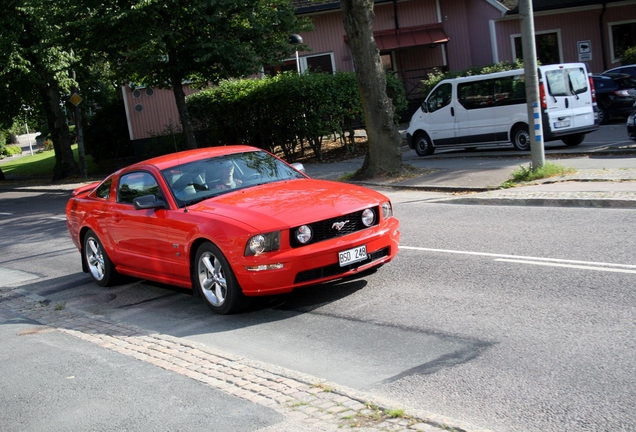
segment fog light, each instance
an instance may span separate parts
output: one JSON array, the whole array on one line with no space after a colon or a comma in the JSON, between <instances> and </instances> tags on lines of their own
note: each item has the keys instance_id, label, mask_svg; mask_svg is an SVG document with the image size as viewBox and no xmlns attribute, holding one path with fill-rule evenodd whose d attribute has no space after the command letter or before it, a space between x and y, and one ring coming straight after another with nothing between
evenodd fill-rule
<instances>
[{"instance_id":1,"label":"fog light","mask_svg":"<svg viewBox=\"0 0 636 432\"><path fill-rule=\"evenodd\" d=\"M274 264L265 264L253 266L245 266L246 270L249 271L259 272L260 271L274 270L281 269L285 266L284 265L283 263L278 263Z\"/></svg>"}]
</instances>

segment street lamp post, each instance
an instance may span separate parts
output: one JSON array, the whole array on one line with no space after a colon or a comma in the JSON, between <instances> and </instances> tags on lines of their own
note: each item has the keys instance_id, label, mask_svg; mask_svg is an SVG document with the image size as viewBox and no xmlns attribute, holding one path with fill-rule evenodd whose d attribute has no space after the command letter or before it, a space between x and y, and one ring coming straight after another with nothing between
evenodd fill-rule
<instances>
[{"instance_id":1,"label":"street lamp post","mask_svg":"<svg viewBox=\"0 0 636 432\"><path fill-rule=\"evenodd\" d=\"M291 34L289 38L289 42L293 45L297 46L295 45L303 44L303 40L301 36L297 34ZM301 74L300 67L298 51L297 49L296 49L295 53L297 70L298 74Z\"/></svg>"}]
</instances>

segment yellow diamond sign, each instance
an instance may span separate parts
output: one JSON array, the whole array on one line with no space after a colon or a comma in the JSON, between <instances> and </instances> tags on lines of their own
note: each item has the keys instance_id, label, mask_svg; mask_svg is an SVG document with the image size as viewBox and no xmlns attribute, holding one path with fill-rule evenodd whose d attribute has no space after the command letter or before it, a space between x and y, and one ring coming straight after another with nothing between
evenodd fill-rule
<instances>
[{"instance_id":1,"label":"yellow diamond sign","mask_svg":"<svg viewBox=\"0 0 636 432\"><path fill-rule=\"evenodd\" d=\"M78 106L81 102L83 100L77 93L73 93L69 100L73 105Z\"/></svg>"}]
</instances>

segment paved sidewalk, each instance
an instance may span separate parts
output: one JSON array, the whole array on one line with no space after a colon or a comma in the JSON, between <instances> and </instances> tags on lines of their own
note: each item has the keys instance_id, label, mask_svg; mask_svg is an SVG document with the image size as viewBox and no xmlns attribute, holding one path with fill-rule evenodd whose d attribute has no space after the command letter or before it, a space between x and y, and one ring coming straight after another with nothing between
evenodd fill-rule
<instances>
[{"instance_id":1,"label":"paved sidewalk","mask_svg":"<svg viewBox=\"0 0 636 432\"><path fill-rule=\"evenodd\" d=\"M347 388L290 370L216 351L203 345L180 338L149 332L141 328L120 322L113 322L105 317L66 307L62 304L53 304L45 298L20 288L0 288L0 324L9 322L3 316L17 315L42 324L47 327L34 330L38 332L57 330L107 349L203 383L226 393L275 410L284 415L287 421L267 428L262 432L331 431L353 429L360 431L421 431L430 432L457 431L476 432L485 430L459 421L419 410L404 409ZM64 429L62 424L58 429Z\"/></svg>"}]
</instances>

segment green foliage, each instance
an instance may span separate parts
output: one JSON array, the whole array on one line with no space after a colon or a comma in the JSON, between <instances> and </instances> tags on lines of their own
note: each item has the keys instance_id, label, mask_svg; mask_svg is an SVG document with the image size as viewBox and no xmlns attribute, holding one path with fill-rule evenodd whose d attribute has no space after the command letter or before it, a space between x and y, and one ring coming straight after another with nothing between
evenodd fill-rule
<instances>
[{"instance_id":1,"label":"green foliage","mask_svg":"<svg viewBox=\"0 0 636 432\"><path fill-rule=\"evenodd\" d=\"M92 156L96 162L108 159L121 158L134 155L134 149L129 137L128 128L124 105L121 100L114 100L107 105L101 108L90 120L84 132L85 151Z\"/></svg>"},{"instance_id":2,"label":"green foliage","mask_svg":"<svg viewBox=\"0 0 636 432\"><path fill-rule=\"evenodd\" d=\"M14 145L3 145L5 146L0 145L0 158L8 157L22 153L22 150L20 146Z\"/></svg>"},{"instance_id":3,"label":"green foliage","mask_svg":"<svg viewBox=\"0 0 636 432\"><path fill-rule=\"evenodd\" d=\"M310 73L299 75L295 71L261 79L231 80L221 81L217 87L207 89L188 97L187 104L195 128L206 133L205 145L212 146L239 143L249 144L272 151L280 148L288 161L294 160L305 144L309 145L317 156L321 158L323 138L332 135L340 136L344 146L351 150L353 145L353 128L361 124L362 108L355 74L347 72L338 72L334 75L321 73ZM401 107L406 105L405 91L400 81L392 77L387 80L388 93L394 98L394 103Z\"/></svg>"},{"instance_id":4,"label":"green foliage","mask_svg":"<svg viewBox=\"0 0 636 432\"><path fill-rule=\"evenodd\" d=\"M636 46L632 46L634 47L627 48L623 53L621 59L621 64L624 65L636 64Z\"/></svg>"},{"instance_id":5,"label":"green foliage","mask_svg":"<svg viewBox=\"0 0 636 432\"><path fill-rule=\"evenodd\" d=\"M431 90L442 80L447 79L479 75L518 69L523 69L523 64L519 59L514 63L505 61L481 67L474 67L466 69L462 71L456 71L442 72L438 70L433 73L429 74L427 78L421 81L422 85L421 89L423 97L426 97Z\"/></svg>"},{"instance_id":6,"label":"green foliage","mask_svg":"<svg viewBox=\"0 0 636 432\"><path fill-rule=\"evenodd\" d=\"M164 128L164 130L160 133L152 136L151 140L145 144L142 153L142 159L152 158L153 157L185 150L186 147L183 135L181 129L171 123Z\"/></svg>"},{"instance_id":7,"label":"green foliage","mask_svg":"<svg viewBox=\"0 0 636 432\"><path fill-rule=\"evenodd\" d=\"M565 167L561 165L548 162L545 165L534 170L531 165L527 167L522 166L513 172L511 179L505 182L501 187L505 188L515 187L518 183L528 182L540 179L566 175L576 172L575 168Z\"/></svg>"}]
</instances>

